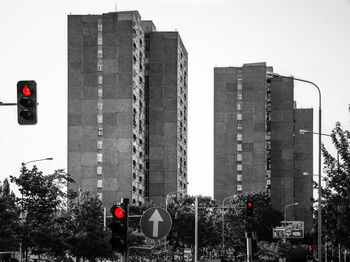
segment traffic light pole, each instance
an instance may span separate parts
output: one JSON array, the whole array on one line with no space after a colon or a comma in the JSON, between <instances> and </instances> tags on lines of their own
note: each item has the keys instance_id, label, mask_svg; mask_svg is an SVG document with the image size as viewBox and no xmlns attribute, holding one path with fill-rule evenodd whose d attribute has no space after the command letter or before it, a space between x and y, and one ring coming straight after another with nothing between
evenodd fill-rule
<instances>
[{"instance_id":1,"label":"traffic light pole","mask_svg":"<svg viewBox=\"0 0 350 262\"><path fill-rule=\"evenodd\" d=\"M252 234L253 233L249 232L244 233L246 234L247 248L247 262L252 262Z\"/></svg>"},{"instance_id":2,"label":"traffic light pole","mask_svg":"<svg viewBox=\"0 0 350 262\"><path fill-rule=\"evenodd\" d=\"M6 103L0 102L0 106L15 106L18 104L16 103Z\"/></svg>"}]
</instances>

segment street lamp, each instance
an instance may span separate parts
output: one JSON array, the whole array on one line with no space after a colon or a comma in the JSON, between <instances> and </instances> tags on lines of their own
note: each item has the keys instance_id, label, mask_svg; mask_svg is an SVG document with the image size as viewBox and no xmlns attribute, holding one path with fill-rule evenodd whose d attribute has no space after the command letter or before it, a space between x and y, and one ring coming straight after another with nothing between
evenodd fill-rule
<instances>
[{"instance_id":1,"label":"street lamp","mask_svg":"<svg viewBox=\"0 0 350 262\"><path fill-rule=\"evenodd\" d=\"M330 134L326 134L322 133L313 132L306 130L301 129L300 131L299 129L299 133L303 135L306 134L317 134L325 136L332 137ZM337 153L337 171L339 175L339 151L336 147ZM340 250L340 243L338 243L338 249L339 255L338 253L339 258L341 257ZM314 174L310 174L306 172L303 172L303 175L313 175L314 177Z\"/></svg>"},{"instance_id":2,"label":"street lamp","mask_svg":"<svg viewBox=\"0 0 350 262\"><path fill-rule=\"evenodd\" d=\"M51 157L47 158L35 160L32 160L24 163L22 164L27 165L29 163L42 161L49 160L53 160L53 158Z\"/></svg>"},{"instance_id":3,"label":"street lamp","mask_svg":"<svg viewBox=\"0 0 350 262\"><path fill-rule=\"evenodd\" d=\"M224 213L225 215L224 210L224 202L229 199L234 198L238 195L232 195L234 196L230 196L223 199L222 204L222 254L223 256L225 251L224 238Z\"/></svg>"},{"instance_id":4,"label":"street lamp","mask_svg":"<svg viewBox=\"0 0 350 262\"><path fill-rule=\"evenodd\" d=\"M300 203L291 203L293 204L286 205L284 209L284 221L288 220L287 219L287 215L286 210L288 207L297 205Z\"/></svg>"},{"instance_id":5,"label":"street lamp","mask_svg":"<svg viewBox=\"0 0 350 262\"><path fill-rule=\"evenodd\" d=\"M290 79L297 81L308 83L312 85L317 88L318 93L319 97L319 146L319 150L318 154L319 156L318 171L319 175L318 180L318 203L319 201L318 210L318 261L322 262L322 242L321 244L322 238L322 215L321 208L322 210L321 203L321 132L322 134L321 127L321 122L322 116L321 118L322 113L321 104L321 92L318 86L314 83L310 81L293 77L294 76L286 76L280 75L276 73L271 72L267 72L266 75L270 77L280 77Z\"/></svg>"},{"instance_id":6,"label":"street lamp","mask_svg":"<svg viewBox=\"0 0 350 262\"><path fill-rule=\"evenodd\" d=\"M173 194L179 194L177 193L181 194L184 192L182 191L175 191L171 192L167 194L166 193L165 202L165 208L167 211L168 201L168 196L172 195Z\"/></svg>"}]
</instances>

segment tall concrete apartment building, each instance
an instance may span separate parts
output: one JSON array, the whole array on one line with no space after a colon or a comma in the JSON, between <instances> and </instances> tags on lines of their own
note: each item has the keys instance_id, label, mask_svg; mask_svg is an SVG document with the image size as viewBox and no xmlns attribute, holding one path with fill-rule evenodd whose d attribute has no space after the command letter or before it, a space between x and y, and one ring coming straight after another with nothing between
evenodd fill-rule
<instances>
[{"instance_id":1,"label":"tall concrete apartment building","mask_svg":"<svg viewBox=\"0 0 350 262\"><path fill-rule=\"evenodd\" d=\"M255 64L246 64L241 67L218 67L214 69L214 199L220 203L227 197L239 194L267 190L270 194L273 207L277 210L284 212L284 206L294 203L299 203L299 205L287 208L287 220L301 220L305 222L306 230L310 232L312 225L312 215L309 210L312 205L311 201L313 190L311 177L303 176L303 172L313 173L313 139L311 135L301 135L298 130L302 129L313 130L313 109L298 109L293 99L293 81L289 79L277 78L266 78L266 71L272 72L272 67L267 67L265 63L257 63Z\"/></svg>"},{"instance_id":2,"label":"tall concrete apartment building","mask_svg":"<svg viewBox=\"0 0 350 262\"><path fill-rule=\"evenodd\" d=\"M76 183L69 185L71 189L87 191L92 195L98 195L105 207L109 207L123 198L129 198L131 204L140 205L146 201L150 200L157 204L163 204L167 193L175 191L187 192L187 129L187 52L177 32L157 32L152 21L142 21L138 11L108 13L97 15L68 15L68 171Z\"/></svg>"}]
</instances>

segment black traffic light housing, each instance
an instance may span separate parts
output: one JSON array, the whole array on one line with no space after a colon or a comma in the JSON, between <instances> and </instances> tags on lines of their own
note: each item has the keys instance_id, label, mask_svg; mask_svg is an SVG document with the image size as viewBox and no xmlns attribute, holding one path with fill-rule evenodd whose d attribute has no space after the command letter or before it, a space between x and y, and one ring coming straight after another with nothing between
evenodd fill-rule
<instances>
[{"instance_id":1,"label":"black traffic light housing","mask_svg":"<svg viewBox=\"0 0 350 262\"><path fill-rule=\"evenodd\" d=\"M113 206L110 210L110 211L112 215L112 221L109 225L109 227L112 231L112 236L110 240L110 244L111 244L113 250L122 253L126 252L128 248L128 205L127 203L123 203L121 204L113 205Z\"/></svg>"},{"instance_id":2,"label":"black traffic light housing","mask_svg":"<svg viewBox=\"0 0 350 262\"><path fill-rule=\"evenodd\" d=\"M313 248L312 247L308 247L307 250L307 259L309 260L313 260Z\"/></svg>"},{"instance_id":3,"label":"black traffic light housing","mask_svg":"<svg viewBox=\"0 0 350 262\"><path fill-rule=\"evenodd\" d=\"M247 200L246 203L246 213L247 217L252 218L254 217L254 205L253 201L249 200Z\"/></svg>"},{"instance_id":4,"label":"black traffic light housing","mask_svg":"<svg viewBox=\"0 0 350 262\"><path fill-rule=\"evenodd\" d=\"M32 80L27 80L23 81L17 81L17 109L18 123L21 125L33 125L37 123L37 89L36 82Z\"/></svg>"}]
</instances>

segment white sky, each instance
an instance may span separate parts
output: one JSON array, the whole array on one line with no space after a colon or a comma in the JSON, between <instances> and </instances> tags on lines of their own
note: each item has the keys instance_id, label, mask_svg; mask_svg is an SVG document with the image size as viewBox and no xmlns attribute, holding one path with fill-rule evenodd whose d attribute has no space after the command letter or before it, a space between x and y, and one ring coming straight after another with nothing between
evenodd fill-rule
<instances>
[{"instance_id":1,"label":"white sky","mask_svg":"<svg viewBox=\"0 0 350 262\"><path fill-rule=\"evenodd\" d=\"M160 32L178 30L189 54L188 147L188 166L189 194L213 195L213 66L240 66L245 63L266 61L278 73L306 79L314 82L321 88L323 108L322 129L323 133L329 133L336 121L340 121L349 130L350 78L350 0L182 0L118 0L117 11L138 10L143 20L152 20ZM11 175L18 175L21 162L50 157L55 160L36 163L40 170L50 173L59 168L66 168L67 122L67 14L98 14L115 11L115 0L61 0L57 1L39 0L1 0L0 30L2 37L0 44L1 60L0 65L1 85L0 102L16 102L16 84L18 80L36 80L38 85L39 112L38 124L34 126L21 126L17 124L17 114L16 107L0 107L0 152L1 166L0 181ZM317 91L310 85L297 83L295 90L296 99L299 107L313 107L315 111L314 117L317 121L318 102ZM315 147L314 162L314 173L317 173L317 147ZM333 147L325 136L324 141L328 147ZM318 131L318 122L314 120L314 131ZM317 135L313 141L317 145Z\"/></svg>"}]
</instances>

